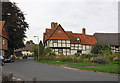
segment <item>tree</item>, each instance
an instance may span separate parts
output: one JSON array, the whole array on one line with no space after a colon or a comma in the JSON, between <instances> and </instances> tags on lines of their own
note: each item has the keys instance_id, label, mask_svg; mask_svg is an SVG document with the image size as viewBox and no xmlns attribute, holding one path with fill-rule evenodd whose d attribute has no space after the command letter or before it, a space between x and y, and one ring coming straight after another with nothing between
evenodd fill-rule
<instances>
[{"instance_id":1,"label":"tree","mask_svg":"<svg viewBox=\"0 0 120 83\"><path fill-rule=\"evenodd\" d=\"M45 48L44 47L43 54L44 55L45 55L51 52L51 48L49 47Z\"/></svg>"},{"instance_id":2,"label":"tree","mask_svg":"<svg viewBox=\"0 0 120 83\"><path fill-rule=\"evenodd\" d=\"M29 51L31 52L35 52L34 51L36 48L38 52L38 45L36 44L34 44L30 49Z\"/></svg>"},{"instance_id":3,"label":"tree","mask_svg":"<svg viewBox=\"0 0 120 83\"><path fill-rule=\"evenodd\" d=\"M110 46L106 45L102 45L101 43L96 43L96 44L92 46L92 48L91 53L96 54L103 54L107 52L107 53L111 54L111 50Z\"/></svg>"},{"instance_id":4,"label":"tree","mask_svg":"<svg viewBox=\"0 0 120 83\"><path fill-rule=\"evenodd\" d=\"M24 42L22 41L26 40L23 38L26 38L25 31L27 30L28 26L27 22L25 20L24 13L17 7L16 3L6 2L2 2L2 20L6 21L5 22L5 24L8 34L9 38L8 43L8 49L12 50L11 53L13 53L14 49L16 49L24 47Z\"/></svg>"},{"instance_id":5,"label":"tree","mask_svg":"<svg viewBox=\"0 0 120 83\"><path fill-rule=\"evenodd\" d=\"M102 44L98 43L96 43L96 44L92 46L92 48L91 53L96 54L102 53L103 48L102 50Z\"/></svg>"},{"instance_id":6,"label":"tree","mask_svg":"<svg viewBox=\"0 0 120 83\"><path fill-rule=\"evenodd\" d=\"M40 41L39 46L39 56L42 56L44 48L43 45L42 41Z\"/></svg>"},{"instance_id":7,"label":"tree","mask_svg":"<svg viewBox=\"0 0 120 83\"><path fill-rule=\"evenodd\" d=\"M30 41L27 41L26 44L30 44Z\"/></svg>"},{"instance_id":8,"label":"tree","mask_svg":"<svg viewBox=\"0 0 120 83\"><path fill-rule=\"evenodd\" d=\"M27 41L26 44L34 44L33 41L34 40L29 40L31 41Z\"/></svg>"},{"instance_id":9,"label":"tree","mask_svg":"<svg viewBox=\"0 0 120 83\"><path fill-rule=\"evenodd\" d=\"M44 49L42 41L40 41L39 44L36 44L33 45L30 50L32 52L34 52L34 56L37 56L38 58L38 45L39 45L39 56L42 56L43 54Z\"/></svg>"}]
</instances>

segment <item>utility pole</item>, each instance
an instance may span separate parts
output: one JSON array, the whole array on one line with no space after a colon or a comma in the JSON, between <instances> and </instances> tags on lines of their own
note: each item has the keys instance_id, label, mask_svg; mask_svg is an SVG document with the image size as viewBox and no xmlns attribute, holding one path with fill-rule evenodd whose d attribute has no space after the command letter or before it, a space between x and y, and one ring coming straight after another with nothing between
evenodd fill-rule
<instances>
[{"instance_id":1,"label":"utility pole","mask_svg":"<svg viewBox=\"0 0 120 83\"><path fill-rule=\"evenodd\" d=\"M33 36L38 38L38 61L40 59L39 50L39 37L37 36Z\"/></svg>"}]
</instances>

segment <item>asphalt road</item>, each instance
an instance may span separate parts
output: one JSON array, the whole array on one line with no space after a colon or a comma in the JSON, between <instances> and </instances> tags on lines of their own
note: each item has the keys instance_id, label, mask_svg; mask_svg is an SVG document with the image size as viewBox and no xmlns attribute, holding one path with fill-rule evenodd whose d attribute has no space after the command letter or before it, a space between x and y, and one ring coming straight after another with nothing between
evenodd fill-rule
<instances>
[{"instance_id":1,"label":"asphalt road","mask_svg":"<svg viewBox=\"0 0 120 83\"><path fill-rule=\"evenodd\" d=\"M16 78L24 79L26 81L30 81L34 78L36 77L37 79L37 81L116 81L118 80L118 76L114 75L111 75L102 73L98 73L87 71L79 70L75 70L67 68L55 66L46 64L42 64L34 62L33 59L29 59L27 60L18 60L13 63L6 63L2 70L3 70L4 74L6 72L12 72Z\"/></svg>"}]
</instances>

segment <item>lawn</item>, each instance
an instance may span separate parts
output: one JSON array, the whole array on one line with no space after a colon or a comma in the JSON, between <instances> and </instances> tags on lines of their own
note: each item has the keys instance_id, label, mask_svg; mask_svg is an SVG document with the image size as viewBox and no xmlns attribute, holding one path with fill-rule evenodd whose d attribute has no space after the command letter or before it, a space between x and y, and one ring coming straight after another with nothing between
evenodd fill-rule
<instances>
[{"instance_id":1,"label":"lawn","mask_svg":"<svg viewBox=\"0 0 120 83\"><path fill-rule=\"evenodd\" d=\"M100 72L113 73L118 74L118 68L119 70L118 64L99 64L91 62L80 62L74 63L76 62L72 63L74 62L60 62L54 61L50 61L40 60L42 61L35 60L36 62L49 64L56 65L63 65L71 67L84 67L86 68L81 68L79 69L86 70L99 71ZM119 71L119 73L120 73L120 72Z\"/></svg>"}]
</instances>

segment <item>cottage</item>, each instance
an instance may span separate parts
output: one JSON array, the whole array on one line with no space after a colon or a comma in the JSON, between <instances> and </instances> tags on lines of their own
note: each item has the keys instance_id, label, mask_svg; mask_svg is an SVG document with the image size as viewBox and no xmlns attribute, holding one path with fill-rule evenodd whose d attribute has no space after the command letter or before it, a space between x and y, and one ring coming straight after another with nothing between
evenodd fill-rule
<instances>
[{"instance_id":1,"label":"cottage","mask_svg":"<svg viewBox=\"0 0 120 83\"><path fill-rule=\"evenodd\" d=\"M97 40L98 42L104 45L109 45L111 47L111 51L114 52L120 52L120 33L95 33L94 36Z\"/></svg>"},{"instance_id":2,"label":"cottage","mask_svg":"<svg viewBox=\"0 0 120 83\"><path fill-rule=\"evenodd\" d=\"M5 21L0 21L0 57L1 55L4 56L6 51L8 50L8 38L6 29L5 25Z\"/></svg>"},{"instance_id":3,"label":"cottage","mask_svg":"<svg viewBox=\"0 0 120 83\"><path fill-rule=\"evenodd\" d=\"M74 33L71 31L65 31L59 23L59 25L56 23L52 22L51 25L51 29L47 28L46 27L46 31L47 32L43 33L43 37L44 47L47 48L45 47L50 47L52 50L53 51L57 54L61 54L62 52L62 54L67 56L68 55L74 55L76 53L86 54L91 52L91 46L97 43L97 41L95 37L91 35L87 35L86 32L85 28L82 29L82 33Z\"/></svg>"},{"instance_id":4,"label":"cottage","mask_svg":"<svg viewBox=\"0 0 120 83\"><path fill-rule=\"evenodd\" d=\"M32 51L31 53L30 50L33 45L34 44L26 44L25 47L14 50L15 54L15 55L19 56L20 55L33 55Z\"/></svg>"}]
</instances>

